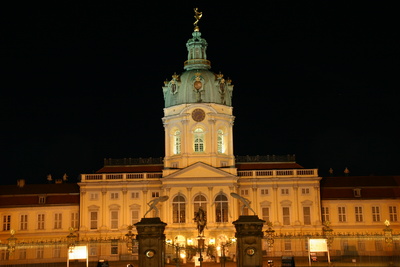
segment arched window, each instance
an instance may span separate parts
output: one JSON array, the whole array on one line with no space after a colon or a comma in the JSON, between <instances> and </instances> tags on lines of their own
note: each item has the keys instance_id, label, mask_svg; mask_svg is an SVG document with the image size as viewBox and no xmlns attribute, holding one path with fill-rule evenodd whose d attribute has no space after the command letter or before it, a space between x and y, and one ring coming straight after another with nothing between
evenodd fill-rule
<instances>
[{"instance_id":1,"label":"arched window","mask_svg":"<svg viewBox=\"0 0 400 267\"><path fill-rule=\"evenodd\" d=\"M199 210L200 206L205 212L207 215L207 208L206 204L207 202L205 196L201 194L198 194L194 199L194 216L196 216L196 212Z\"/></svg>"},{"instance_id":2,"label":"arched window","mask_svg":"<svg viewBox=\"0 0 400 267\"><path fill-rule=\"evenodd\" d=\"M228 201L227 197L223 194L221 193L215 198L216 216L216 222L228 222Z\"/></svg>"},{"instance_id":3,"label":"arched window","mask_svg":"<svg viewBox=\"0 0 400 267\"><path fill-rule=\"evenodd\" d=\"M178 130L177 129L174 133L173 140L174 140L173 149L173 153L176 154L180 154L181 152L181 132Z\"/></svg>"},{"instance_id":4,"label":"arched window","mask_svg":"<svg viewBox=\"0 0 400 267\"><path fill-rule=\"evenodd\" d=\"M197 152L203 152L204 150L204 133L203 129L199 128L196 128L194 132L194 151Z\"/></svg>"},{"instance_id":5,"label":"arched window","mask_svg":"<svg viewBox=\"0 0 400 267\"><path fill-rule=\"evenodd\" d=\"M218 130L217 133L217 149L218 153L224 153L224 134L222 130Z\"/></svg>"},{"instance_id":6,"label":"arched window","mask_svg":"<svg viewBox=\"0 0 400 267\"><path fill-rule=\"evenodd\" d=\"M185 198L181 195L177 195L173 200L173 223L184 223L186 222L185 217Z\"/></svg>"}]
</instances>

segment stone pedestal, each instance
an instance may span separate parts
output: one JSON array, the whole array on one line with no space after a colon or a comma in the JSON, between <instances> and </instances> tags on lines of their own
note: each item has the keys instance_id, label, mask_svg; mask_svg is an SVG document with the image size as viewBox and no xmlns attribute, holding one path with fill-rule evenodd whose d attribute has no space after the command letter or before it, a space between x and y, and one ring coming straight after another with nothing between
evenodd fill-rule
<instances>
[{"instance_id":1,"label":"stone pedestal","mask_svg":"<svg viewBox=\"0 0 400 267\"><path fill-rule=\"evenodd\" d=\"M258 216L239 216L239 219L233 222L235 226L236 230L237 246L237 267L263 267L262 250L262 243L261 243L263 236L262 228L265 221L258 218Z\"/></svg>"},{"instance_id":2,"label":"stone pedestal","mask_svg":"<svg viewBox=\"0 0 400 267\"><path fill-rule=\"evenodd\" d=\"M159 217L153 218L142 218L141 221L135 224L138 234L136 238L138 242L139 252L139 267L157 267L165 265L165 236L164 231L167 224L161 221Z\"/></svg>"}]
</instances>

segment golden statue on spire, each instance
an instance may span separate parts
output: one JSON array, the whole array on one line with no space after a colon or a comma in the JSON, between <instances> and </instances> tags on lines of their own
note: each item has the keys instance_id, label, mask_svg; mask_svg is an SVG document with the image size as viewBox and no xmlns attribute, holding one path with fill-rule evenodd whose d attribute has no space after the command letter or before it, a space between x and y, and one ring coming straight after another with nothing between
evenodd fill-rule
<instances>
[{"instance_id":1,"label":"golden statue on spire","mask_svg":"<svg viewBox=\"0 0 400 267\"><path fill-rule=\"evenodd\" d=\"M196 20L193 24L195 26L194 29L195 31L199 31L199 27L197 25L199 21L202 17L202 12L199 12L197 7L195 8L194 9L195 14L194 17Z\"/></svg>"}]
</instances>

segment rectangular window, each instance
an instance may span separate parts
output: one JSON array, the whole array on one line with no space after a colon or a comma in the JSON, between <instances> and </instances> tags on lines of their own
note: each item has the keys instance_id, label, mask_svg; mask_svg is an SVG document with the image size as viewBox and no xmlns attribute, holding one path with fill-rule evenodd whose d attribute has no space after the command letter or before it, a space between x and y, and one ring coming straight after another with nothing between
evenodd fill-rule
<instances>
[{"instance_id":1,"label":"rectangular window","mask_svg":"<svg viewBox=\"0 0 400 267\"><path fill-rule=\"evenodd\" d=\"M389 206L389 217L391 222L397 222L398 220L397 211L397 207L395 206Z\"/></svg>"},{"instance_id":2,"label":"rectangular window","mask_svg":"<svg viewBox=\"0 0 400 267\"><path fill-rule=\"evenodd\" d=\"M292 243L290 239L285 239L284 244L284 250L287 251L291 251L292 249Z\"/></svg>"},{"instance_id":3,"label":"rectangular window","mask_svg":"<svg viewBox=\"0 0 400 267\"><path fill-rule=\"evenodd\" d=\"M382 241L375 241L375 251L383 251L383 245Z\"/></svg>"},{"instance_id":4,"label":"rectangular window","mask_svg":"<svg viewBox=\"0 0 400 267\"><path fill-rule=\"evenodd\" d=\"M131 197L132 199L136 199L140 198L140 196L139 192L131 192Z\"/></svg>"},{"instance_id":5,"label":"rectangular window","mask_svg":"<svg viewBox=\"0 0 400 267\"><path fill-rule=\"evenodd\" d=\"M39 204L45 204L45 196L39 196Z\"/></svg>"},{"instance_id":6,"label":"rectangular window","mask_svg":"<svg viewBox=\"0 0 400 267\"><path fill-rule=\"evenodd\" d=\"M289 207L284 207L282 208L283 216L283 225L290 225L290 212Z\"/></svg>"},{"instance_id":7,"label":"rectangular window","mask_svg":"<svg viewBox=\"0 0 400 267\"><path fill-rule=\"evenodd\" d=\"M358 189L353 189L354 197L361 197L361 189L360 189L356 188Z\"/></svg>"},{"instance_id":8,"label":"rectangular window","mask_svg":"<svg viewBox=\"0 0 400 267\"><path fill-rule=\"evenodd\" d=\"M71 227L74 229L78 229L79 225L79 213L75 212L77 213L71 213Z\"/></svg>"},{"instance_id":9,"label":"rectangular window","mask_svg":"<svg viewBox=\"0 0 400 267\"><path fill-rule=\"evenodd\" d=\"M115 193L110 193L110 198L114 200L119 199L119 193L113 192Z\"/></svg>"},{"instance_id":10,"label":"rectangular window","mask_svg":"<svg viewBox=\"0 0 400 267\"><path fill-rule=\"evenodd\" d=\"M24 214L22 215L20 215L20 230L27 230L28 228L28 215Z\"/></svg>"},{"instance_id":11,"label":"rectangular window","mask_svg":"<svg viewBox=\"0 0 400 267\"><path fill-rule=\"evenodd\" d=\"M3 231L7 231L11 230L11 215L4 215L3 218Z\"/></svg>"},{"instance_id":12,"label":"rectangular window","mask_svg":"<svg viewBox=\"0 0 400 267\"><path fill-rule=\"evenodd\" d=\"M44 230L45 228L45 214L38 214L37 219L38 217L37 222L37 229L40 230Z\"/></svg>"},{"instance_id":13,"label":"rectangular window","mask_svg":"<svg viewBox=\"0 0 400 267\"><path fill-rule=\"evenodd\" d=\"M36 258L39 259L43 259L44 253L44 248L42 247L38 247L36 251Z\"/></svg>"},{"instance_id":14,"label":"rectangular window","mask_svg":"<svg viewBox=\"0 0 400 267\"><path fill-rule=\"evenodd\" d=\"M289 189L287 188L282 188L281 191L281 195L289 195Z\"/></svg>"},{"instance_id":15,"label":"rectangular window","mask_svg":"<svg viewBox=\"0 0 400 267\"><path fill-rule=\"evenodd\" d=\"M111 219L111 229L118 229L118 223L119 225L118 221L119 213L118 211L111 211L110 215Z\"/></svg>"},{"instance_id":16,"label":"rectangular window","mask_svg":"<svg viewBox=\"0 0 400 267\"><path fill-rule=\"evenodd\" d=\"M268 189L260 189L261 196L262 195L268 195L269 194Z\"/></svg>"},{"instance_id":17,"label":"rectangular window","mask_svg":"<svg viewBox=\"0 0 400 267\"><path fill-rule=\"evenodd\" d=\"M98 212L96 211L91 211L90 214L90 229L97 229L98 227Z\"/></svg>"},{"instance_id":18,"label":"rectangular window","mask_svg":"<svg viewBox=\"0 0 400 267\"><path fill-rule=\"evenodd\" d=\"M269 207L263 207L262 210L262 221L263 219L266 223L270 222Z\"/></svg>"},{"instance_id":19,"label":"rectangular window","mask_svg":"<svg viewBox=\"0 0 400 267\"><path fill-rule=\"evenodd\" d=\"M358 251L365 251L366 247L365 241L358 241Z\"/></svg>"},{"instance_id":20,"label":"rectangular window","mask_svg":"<svg viewBox=\"0 0 400 267\"><path fill-rule=\"evenodd\" d=\"M372 209L372 218L373 222L380 222L381 218L380 220L380 208L377 206L373 206Z\"/></svg>"},{"instance_id":21,"label":"rectangular window","mask_svg":"<svg viewBox=\"0 0 400 267\"><path fill-rule=\"evenodd\" d=\"M99 196L99 194L97 193L91 193L90 196L90 200L98 200Z\"/></svg>"},{"instance_id":22,"label":"rectangular window","mask_svg":"<svg viewBox=\"0 0 400 267\"><path fill-rule=\"evenodd\" d=\"M54 229L61 229L62 227L62 215L61 213L57 213L55 214L54 215Z\"/></svg>"},{"instance_id":23,"label":"rectangular window","mask_svg":"<svg viewBox=\"0 0 400 267\"><path fill-rule=\"evenodd\" d=\"M302 188L302 192L301 190L302 194L303 195L308 195L310 192L309 188Z\"/></svg>"},{"instance_id":24,"label":"rectangular window","mask_svg":"<svg viewBox=\"0 0 400 267\"><path fill-rule=\"evenodd\" d=\"M156 198L160 197L160 196L159 192L152 192L152 198Z\"/></svg>"},{"instance_id":25,"label":"rectangular window","mask_svg":"<svg viewBox=\"0 0 400 267\"><path fill-rule=\"evenodd\" d=\"M311 225L311 211L310 207L303 207L303 213L304 225Z\"/></svg>"},{"instance_id":26,"label":"rectangular window","mask_svg":"<svg viewBox=\"0 0 400 267\"><path fill-rule=\"evenodd\" d=\"M363 222L363 214L362 207L358 206L359 207L355 207L355 216L356 222Z\"/></svg>"},{"instance_id":27,"label":"rectangular window","mask_svg":"<svg viewBox=\"0 0 400 267\"><path fill-rule=\"evenodd\" d=\"M111 254L114 255L118 254L118 241L119 240L113 239L111 241Z\"/></svg>"},{"instance_id":28,"label":"rectangular window","mask_svg":"<svg viewBox=\"0 0 400 267\"><path fill-rule=\"evenodd\" d=\"M322 221L324 222L328 222L330 221L329 214L329 208L327 207L322 207Z\"/></svg>"},{"instance_id":29,"label":"rectangular window","mask_svg":"<svg viewBox=\"0 0 400 267\"><path fill-rule=\"evenodd\" d=\"M97 256L97 247L96 245L92 245L91 243L89 250L89 255L92 256Z\"/></svg>"},{"instance_id":30,"label":"rectangular window","mask_svg":"<svg viewBox=\"0 0 400 267\"><path fill-rule=\"evenodd\" d=\"M61 256L61 248L57 246L55 248L54 246L53 253L53 258L60 258Z\"/></svg>"},{"instance_id":31,"label":"rectangular window","mask_svg":"<svg viewBox=\"0 0 400 267\"><path fill-rule=\"evenodd\" d=\"M345 222L347 221L346 214L346 208L344 207L338 207L338 221L341 222Z\"/></svg>"},{"instance_id":32,"label":"rectangular window","mask_svg":"<svg viewBox=\"0 0 400 267\"><path fill-rule=\"evenodd\" d=\"M139 222L139 210L137 209L135 209L131 211L132 221L131 219L132 225L138 222Z\"/></svg>"},{"instance_id":33,"label":"rectangular window","mask_svg":"<svg viewBox=\"0 0 400 267\"><path fill-rule=\"evenodd\" d=\"M249 193L248 189L242 189L241 191L241 195L244 196L248 196L249 194Z\"/></svg>"},{"instance_id":34,"label":"rectangular window","mask_svg":"<svg viewBox=\"0 0 400 267\"><path fill-rule=\"evenodd\" d=\"M27 251L26 249L19 249L19 258L20 260L24 260L26 259Z\"/></svg>"}]
</instances>

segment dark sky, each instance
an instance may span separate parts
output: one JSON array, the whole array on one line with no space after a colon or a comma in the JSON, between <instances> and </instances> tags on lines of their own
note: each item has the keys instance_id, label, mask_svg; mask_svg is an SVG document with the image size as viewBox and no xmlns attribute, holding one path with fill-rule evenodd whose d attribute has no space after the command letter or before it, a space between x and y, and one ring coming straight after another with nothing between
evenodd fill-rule
<instances>
[{"instance_id":1,"label":"dark sky","mask_svg":"<svg viewBox=\"0 0 400 267\"><path fill-rule=\"evenodd\" d=\"M0 184L15 184L17 179L25 178L28 183L44 183L49 172L56 179L67 173L71 181L76 181L80 173L92 173L102 166L103 158L164 157L164 131L161 120L163 113L162 83L175 72L183 73L183 63L187 58L186 42L191 36L193 29L193 8L197 6L204 16L199 23L201 34L209 44L207 53L214 72L221 72L232 79L234 86L233 102L236 119L234 129L235 155L296 154L297 162L307 168L320 168L320 175L326 175L331 166L339 176L347 166L352 175L400 175L399 160L400 138L399 75L398 31L396 9L386 2L318 1L266 1L262 4L246 5L242 2L225 4L214 0L212 4L201 1L163 2L155 4L151 1L57 1L49 5L41 4L36 1L29 5L20 3L2 8L0 36L1 76L0 84L1 160Z\"/></svg>"}]
</instances>

